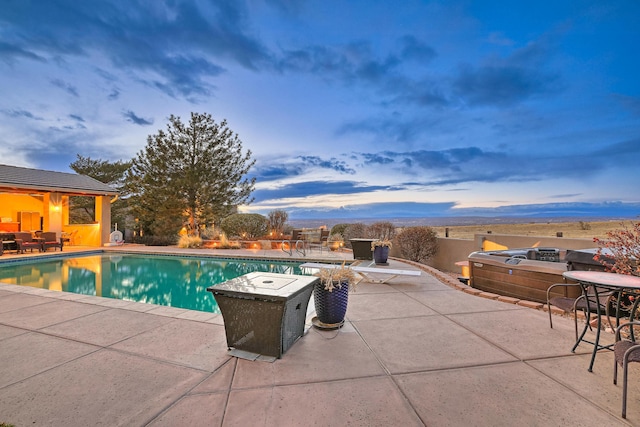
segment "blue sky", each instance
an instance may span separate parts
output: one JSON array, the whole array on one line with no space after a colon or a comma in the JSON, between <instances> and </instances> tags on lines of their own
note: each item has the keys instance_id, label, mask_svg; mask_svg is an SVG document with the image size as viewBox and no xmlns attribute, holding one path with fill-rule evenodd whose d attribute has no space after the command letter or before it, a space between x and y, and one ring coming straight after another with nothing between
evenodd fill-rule
<instances>
[{"instance_id":1,"label":"blue sky","mask_svg":"<svg viewBox=\"0 0 640 427\"><path fill-rule=\"evenodd\" d=\"M164 1L5 0L0 15L0 163L68 172L77 154L105 160L129 160L146 145L146 137L164 128L171 113L188 121L190 112L207 112L218 121L225 119L257 161L252 173L257 179L255 202L244 211L266 213L275 208L287 210L292 218L342 218L481 215L578 216L636 216L640 214L640 54L640 2L633 0L591 1L300 1L296 0Z\"/></svg>"}]
</instances>

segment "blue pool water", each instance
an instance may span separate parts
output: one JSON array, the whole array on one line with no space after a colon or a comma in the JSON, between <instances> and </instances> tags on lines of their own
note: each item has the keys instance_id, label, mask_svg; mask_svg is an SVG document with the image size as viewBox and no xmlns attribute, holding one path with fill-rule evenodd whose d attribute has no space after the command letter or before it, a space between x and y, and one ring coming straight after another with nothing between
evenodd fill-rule
<instances>
[{"instance_id":1,"label":"blue pool water","mask_svg":"<svg viewBox=\"0 0 640 427\"><path fill-rule=\"evenodd\" d=\"M20 261L0 264L0 282L60 291L169 306L201 311L219 313L214 297L205 288L251 272L268 272L292 274L303 274L298 263L250 260L129 254L100 254Z\"/></svg>"}]
</instances>

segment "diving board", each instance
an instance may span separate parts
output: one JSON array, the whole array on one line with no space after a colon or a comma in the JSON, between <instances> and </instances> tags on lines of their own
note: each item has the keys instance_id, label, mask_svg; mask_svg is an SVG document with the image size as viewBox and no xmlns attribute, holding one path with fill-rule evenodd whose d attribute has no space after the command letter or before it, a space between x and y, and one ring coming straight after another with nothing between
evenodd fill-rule
<instances>
[{"instance_id":1,"label":"diving board","mask_svg":"<svg viewBox=\"0 0 640 427\"><path fill-rule=\"evenodd\" d=\"M416 270L406 270L382 268L353 266L347 266L347 267L360 274L368 281L374 283L384 283L398 276L420 276L422 271ZM301 268L310 268L323 269L321 268L329 269L341 267L343 264L334 264L316 263L308 262L300 265ZM388 276L382 279L376 279L370 275L376 275L380 274Z\"/></svg>"}]
</instances>

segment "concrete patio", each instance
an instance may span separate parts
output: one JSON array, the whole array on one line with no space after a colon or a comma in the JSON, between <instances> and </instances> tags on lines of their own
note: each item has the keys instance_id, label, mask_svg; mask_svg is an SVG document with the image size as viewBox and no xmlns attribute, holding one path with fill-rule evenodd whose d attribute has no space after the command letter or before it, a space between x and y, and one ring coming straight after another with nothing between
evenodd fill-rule
<instances>
[{"instance_id":1,"label":"concrete patio","mask_svg":"<svg viewBox=\"0 0 640 427\"><path fill-rule=\"evenodd\" d=\"M546 311L470 295L426 271L419 277L397 277L388 284L361 283L350 297L346 324L340 331L320 331L312 328L276 362L253 362L228 356L222 316L173 308L0 284L0 422L23 426L31 425L64 426L112 425L137 426L395 426L470 426L640 425L640 369L631 367L627 421L620 418L621 387L612 385L612 352L599 353L592 373L587 372L591 348L584 344L572 355L573 321L556 315L550 330ZM283 257L275 251L233 251L234 256ZM418 269L413 265L392 260L389 268Z\"/></svg>"}]
</instances>

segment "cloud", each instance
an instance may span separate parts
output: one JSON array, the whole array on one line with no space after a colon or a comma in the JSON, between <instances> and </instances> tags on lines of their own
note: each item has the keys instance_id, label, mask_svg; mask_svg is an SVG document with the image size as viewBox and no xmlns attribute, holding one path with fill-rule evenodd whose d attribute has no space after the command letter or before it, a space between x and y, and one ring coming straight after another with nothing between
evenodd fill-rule
<instances>
[{"instance_id":1,"label":"cloud","mask_svg":"<svg viewBox=\"0 0 640 427\"><path fill-rule=\"evenodd\" d=\"M155 88L174 98L181 96L194 100L198 97L206 97L211 96L214 86L202 80L204 76L210 77L217 76L223 73L224 69L203 58L196 58L184 55L180 55L172 58L165 58L157 63L157 67L153 70L160 73L165 79L147 79L141 78L140 81L151 87Z\"/></svg>"},{"instance_id":2,"label":"cloud","mask_svg":"<svg viewBox=\"0 0 640 427\"><path fill-rule=\"evenodd\" d=\"M367 42L354 42L337 46L315 45L297 49L285 50L277 64L278 68L284 71L302 72L317 75L326 80L337 80L346 83L381 83L401 63L396 55L389 55L384 58L378 58L374 55L371 44Z\"/></svg>"},{"instance_id":3,"label":"cloud","mask_svg":"<svg viewBox=\"0 0 640 427\"><path fill-rule=\"evenodd\" d=\"M607 168L609 163L615 163L617 157L604 163L600 160L604 155L600 151L563 154L550 154L545 149L538 152L520 153L509 150L488 150L475 146L440 150L431 150L360 152L343 154L341 158L324 159L318 156L298 156L291 162L274 165L268 162L266 167L257 167L253 172L259 184L272 182L271 188L262 188L256 191L258 201L270 200L278 198L295 198L321 194L358 194L381 190L390 191L408 190L421 191L428 189L460 189L454 187L466 184L481 183L533 182L546 180L553 175L565 179L573 177L580 179L586 175L593 177ZM385 185L364 184L357 181L318 181L312 173L315 168L326 169L348 175L376 174L382 165L388 177ZM617 144L615 150L619 152L620 162L636 159L640 153L640 140ZM285 181L293 177L299 183L291 184ZM567 168L567 164L572 164L572 168Z\"/></svg>"},{"instance_id":4,"label":"cloud","mask_svg":"<svg viewBox=\"0 0 640 427\"><path fill-rule=\"evenodd\" d=\"M396 117L379 119L377 116L360 120L353 120L342 124L337 127L334 133L338 138L352 134L368 134L378 138L382 138L392 141L406 142L415 140L421 132L424 132L425 128L420 126L415 122L408 122Z\"/></svg>"},{"instance_id":5,"label":"cloud","mask_svg":"<svg viewBox=\"0 0 640 427\"><path fill-rule=\"evenodd\" d=\"M284 162L280 158L276 160L266 158L258 159L257 163L251 172L252 177L256 178L257 182L267 182L302 176L315 169L324 169L345 174L355 174L356 171L344 161L335 158L325 159L319 156L297 156ZM273 163L277 160L277 164Z\"/></svg>"},{"instance_id":6,"label":"cloud","mask_svg":"<svg viewBox=\"0 0 640 427\"><path fill-rule=\"evenodd\" d=\"M567 153L551 152L544 150L523 153L509 149L501 150L497 149L489 150L474 146L437 150L361 152L354 153L355 157L362 162L360 167L375 168L383 165L395 175L421 177L413 184L425 186L436 186L451 185L474 182L516 182L539 181L552 176L567 178L578 178L586 176L594 176L613 165L633 165L640 156L640 139L612 143L609 147L592 150L571 151ZM569 169L566 164L572 165Z\"/></svg>"},{"instance_id":7,"label":"cloud","mask_svg":"<svg viewBox=\"0 0 640 427\"><path fill-rule=\"evenodd\" d=\"M455 92L471 105L498 105L503 106L515 104L536 94L547 93L551 91L551 87L555 77L542 75L537 71L511 66L484 66L476 68L467 65L462 67L454 84Z\"/></svg>"},{"instance_id":8,"label":"cloud","mask_svg":"<svg viewBox=\"0 0 640 427\"><path fill-rule=\"evenodd\" d=\"M492 57L485 60L485 64L474 66L465 63L459 67L458 73L453 82L453 92L470 105L485 105L506 106L513 105L537 95L557 94L560 89L560 77L557 73L546 70L546 63L550 58L549 46L542 41L536 43L532 43L523 48L515 50L507 59Z\"/></svg>"},{"instance_id":9,"label":"cloud","mask_svg":"<svg viewBox=\"0 0 640 427\"><path fill-rule=\"evenodd\" d=\"M593 178L614 164L632 164L640 155L640 140L631 140L613 144L610 148L559 153L546 150L521 152L507 148L486 149L476 146L430 150L359 152L346 153L329 159L318 156L298 156L292 161L275 165L269 162L267 167L259 167L253 171L258 183L273 183L270 188L262 188L256 192L258 201L271 200L278 198L297 198L320 194L360 194L380 190L391 191L459 190L459 185L483 183L537 182L547 180L554 176L566 179L582 179L585 175ZM312 173L316 168L325 169L344 174L359 176L376 175L383 166L387 177L384 185L364 184L357 181L318 181ZM297 185L286 182L289 178L297 180ZM566 194L556 198L569 198Z\"/></svg>"},{"instance_id":10,"label":"cloud","mask_svg":"<svg viewBox=\"0 0 640 427\"><path fill-rule=\"evenodd\" d=\"M283 163L276 165L271 164L269 161L267 166L263 166L258 162L251 172L252 177L255 177L257 182L266 182L299 176L303 174L304 170L303 166L299 163L291 164Z\"/></svg>"},{"instance_id":11,"label":"cloud","mask_svg":"<svg viewBox=\"0 0 640 427\"><path fill-rule=\"evenodd\" d=\"M370 165L386 165L394 163L395 160L390 156L383 153L361 153L361 155L365 160L365 164Z\"/></svg>"},{"instance_id":12,"label":"cloud","mask_svg":"<svg viewBox=\"0 0 640 427\"><path fill-rule=\"evenodd\" d=\"M354 174L357 172L352 168L351 168L343 161L338 160L333 158L327 160L322 158L318 156L299 156L295 158L302 160L301 161L307 166L313 166L325 169L329 169L335 171L348 174Z\"/></svg>"},{"instance_id":13,"label":"cloud","mask_svg":"<svg viewBox=\"0 0 640 427\"><path fill-rule=\"evenodd\" d=\"M54 79L50 80L50 82L53 86L57 87L63 90L69 94L75 97L79 97L79 95L76 87L60 79Z\"/></svg>"},{"instance_id":14,"label":"cloud","mask_svg":"<svg viewBox=\"0 0 640 427\"><path fill-rule=\"evenodd\" d=\"M126 111L121 114L126 118L126 120L137 125L144 126L152 125L155 121L152 119L146 119L138 116L133 112L129 110Z\"/></svg>"},{"instance_id":15,"label":"cloud","mask_svg":"<svg viewBox=\"0 0 640 427\"><path fill-rule=\"evenodd\" d=\"M207 80L224 72L224 67L210 59L228 60L256 71L270 56L259 39L246 33L248 13L244 2L164 2L145 5L144 9L128 2L90 3L79 3L68 0L47 2L34 8L18 1L3 11L0 21L12 39L0 45L0 49L16 58L25 58L53 61L63 60L70 55L87 57L97 55L108 58L117 68L133 72L139 80L172 96L195 97L199 94L208 96L214 88ZM71 93L75 90L67 85L59 85Z\"/></svg>"},{"instance_id":16,"label":"cloud","mask_svg":"<svg viewBox=\"0 0 640 427\"><path fill-rule=\"evenodd\" d=\"M629 140L617 142L613 142L606 146L599 148L592 153L588 153L588 157L597 159L598 162L614 166L630 163L635 166L637 166L638 159L640 159L640 138L635 138Z\"/></svg>"},{"instance_id":17,"label":"cloud","mask_svg":"<svg viewBox=\"0 0 640 427\"><path fill-rule=\"evenodd\" d=\"M549 195L548 197L552 199L568 199L577 197L583 195L580 193L569 193L565 194Z\"/></svg>"},{"instance_id":18,"label":"cloud","mask_svg":"<svg viewBox=\"0 0 640 427\"><path fill-rule=\"evenodd\" d=\"M420 150L399 152L391 151L383 151L376 153L355 153L358 157L363 159L365 165L375 167L379 165L394 166L403 170L410 169L412 174L425 176L425 172L437 172L438 176L442 176L443 171L456 176L461 180L445 180L449 182L463 182L470 179L470 176L465 174L470 164L492 164L509 161L506 153L486 151L478 147L468 147L438 150ZM480 168L486 180L488 176L484 168ZM470 180L476 180L480 175L476 175Z\"/></svg>"},{"instance_id":19,"label":"cloud","mask_svg":"<svg viewBox=\"0 0 640 427\"><path fill-rule=\"evenodd\" d=\"M0 56L6 63L10 63L20 59L26 59L33 60L41 62L45 61L43 57L16 45L3 42L0 42Z\"/></svg>"},{"instance_id":20,"label":"cloud","mask_svg":"<svg viewBox=\"0 0 640 427\"><path fill-rule=\"evenodd\" d=\"M424 64L433 60L437 55L435 49L411 35L407 35L400 38L401 50L401 57L406 60L413 60Z\"/></svg>"},{"instance_id":21,"label":"cloud","mask_svg":"<svg viewBox=\"0 0 640 427\"><path fill-rule=\"evenodd\" d=\"M393 106L398 104L402 105L407 103L423 107L447 107L452 105L446 86L439 82L424 78L417 80L406 78L395 78L386 91L391 97L390 102Z\"/></svg>"},{"instance_id":22,"label":"cloud","mask_svg":"<svg viewBox=\"0 0 640 427\"><path fill-rule=\"evenodd\" d=\"M263 202L275 199L286 198L296 198L320 195L368 193L381 190L387 190L392 188L388 186L368 185L354 181L305 181L286 185L273 189L265 189L255 190L252 194L255 198L256 203Z\"/></svg>"},{"instance_id":23,"label":"cloud","mask_svg":"<svg viewBox=\"0 0 640 427\"><path fill-rule=\"evenodd\" d=\"M119 158L121 152L113 153L109 147L104 145L96 146L88 145L86 141L95 140L96 135L89 133L81 122L71 121L64 119L59 127L49 126L35 126L31 128L28 138L29 143L20 145L15 148L16 153L29 160L29 167L34 167L56 171L70 171L68 165L75 161L76 153L96 158Z\"/></svg>"},{"instance_id":24,"label":"cloud","mask_svg":"<svg viewBox=\"0 0 640 427\"><path fill-rule=\"evenodd\" d=\"M35 115L29 111L23 110L18 110L12 109L14 110L3 110L2 112L6 115L10 117L16 118L20 118L20 117L34 120L41 121L45 118L38 116Z\"/></svg>"},{"instance_id":25,"label":"cloud","mask_svg":"<svg viewBox=\"0 0 640 427\"><path fill-rule=\"evenodd\" d=\"M450 104L445 88L432 77L421 76L419 70L428 70L428 66L437 56L436 49L412 35L406 35L396 39L395 49L378 54L371 43L359 41L338 45L312 45L296 49L284 50L277 65L279 70L316 75L326 81L338 81L348 85L367 85L375 90L380 97L380 102L386 105L392 105L409 103L424 106L445 106ZM418 68L410 68L418 64Z\"/></svg>"},{"instance_id":26,"label":"cloud","mask_svg":"<svg viewBox=\"0 0 640 427\"><path fill-rule=\"evenodd\" d=\"M74 120L80 122L85 122L85 120L80 116L74 114L70 114L69 117Z\"/></svg>"}]
</instances>

